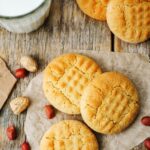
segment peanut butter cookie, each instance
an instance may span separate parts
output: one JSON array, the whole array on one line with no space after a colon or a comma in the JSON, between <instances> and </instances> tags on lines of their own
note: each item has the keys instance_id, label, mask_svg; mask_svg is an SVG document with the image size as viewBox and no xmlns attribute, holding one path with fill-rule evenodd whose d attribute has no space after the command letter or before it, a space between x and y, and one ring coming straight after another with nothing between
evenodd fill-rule
<instances>
[{"instance_id":1,"label":"peanut butter cookie","mask_svg":"<svg viewBox=\"0 0 150 150\"><path fill-rule=\"evenodd\" d=\"M87 15L93 18L98 20L105 21L106 19L106 10L107 4L109 0L76 0L78 5L83 12Z\"/></svg>"},{"instance_id":2,"label":"peanut butter cookie","mask_svg":"<svg viewBox=\"0 0 150 150\"><path fill-rule=\"evenodd\" d=\"M123 40L130 43L138 43L143 42L148 39L150 38L150 0L111 0L108 5L107 10L107 21L111 31L118 37Z\"/></svg>"},{"instance_id":3,"label":"peanut butter cookie","mask_svg":"<svg viewBox=\"0 0 150 150\"><path fill-rule=\"evenodd\" d=\"M46 68L44 72L44 78L43 87L45 95L52 105L59 110L65 113L72 114L80 114L80 100L83 92L88 83L98 74L101 74L101 70L99 66L91 59L85 56L84 56L77 54L65 54L52 60Z\"/></svg>"},{"instance_id":4,"label":"peanut butter cookie","mask_svg":"<svg viewBox=\"0 0 150 150\"><path fill-rule=\"evenodd\" d=\"M98 143L95 136L90 130L89 128L82 123L78 121L72 120L64 120L66 121L62 121L52 126L44 135L41 141L40 148L40 150L82 150L99 150L98 147Z\"/></svg>"},{"instance_id":5,"label":"peanut butter cookie","mask_svg":"<svg viewBox=\"0 0 150 150\"><path fill-rule=\"evenodd\" d=\"M91 82L84 91L81 101L80 107L82 116L87 125L97 132L105 134L112 134L121 132L123 130L129 126L133 121L137 115L139 110L139 100L137 91L134 85L133 84L127 77L120 73L114 72L107 72L109 73L104 73L100 75Z\"/></svg>"}]
</instances>

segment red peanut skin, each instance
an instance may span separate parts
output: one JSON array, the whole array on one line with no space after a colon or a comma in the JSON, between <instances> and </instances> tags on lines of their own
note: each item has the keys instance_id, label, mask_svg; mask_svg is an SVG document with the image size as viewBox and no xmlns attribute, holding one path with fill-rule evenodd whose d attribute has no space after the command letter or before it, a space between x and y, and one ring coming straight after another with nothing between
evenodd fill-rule
<instances>
[{"instance_id":1,"label":"red peanut skin","mask_svg":"<svg viewBox=\"0 0 150 150\"><path fill-rule=\"evenodd\" d=\"M54 108L50 105L45 105L44 108L45 113L48 119L52 119L55 115L55 113Z\"/></svg>"},{"instance_id":2,"label":"red peanut skin","mask_svg":"<svg viewBox=\"0 0 150 150\"><path fill-rule=\"evenodd\" d=\"M28 142L25 141L21 146L21 150L31 150L31 148Z\"/></svg>"},{"instance_id":3,"label":"red peanut skin","mask_svg":"<svg viewBox=\"0 0 150 150\"><path fill-rule=\"evenodd\" d=\"M150 138L148 138L144 141L144 145L146 149L147 147L147 150L150 150Z\"/></svg>"},{"instance_id":4,"label":"red peanut skin","mask_svg":"<svg viewBox=\"0 0 150 150\"><path fill-rule=\"evenodd\" d=\"M17 136L17 133L15 127L12 125L11 125L7 128L6 133L9 140L15 140Z\"/></svg>"},{"instance_id":5,"label":"red peanut skin","mask_svg":"<svg viewBox=\"0 0 150 150\"><path fill-rule=\"evenodd\" d=\"M16 78L23 78L27 76L28 75L28 71L26 69L22 68L18 69L15 71L15 73Z\"/></svg>"},{"instance_id":6,"label":"red peanut skin","mask_svg":"<svg viewBox=\"0 0 150 150\"><path fill-rule=\"evenodd\" d=\"M141 123L146 126L150 126L150 117L148 116L146 116L141 119Z\"/></svg>"}]
</instances>

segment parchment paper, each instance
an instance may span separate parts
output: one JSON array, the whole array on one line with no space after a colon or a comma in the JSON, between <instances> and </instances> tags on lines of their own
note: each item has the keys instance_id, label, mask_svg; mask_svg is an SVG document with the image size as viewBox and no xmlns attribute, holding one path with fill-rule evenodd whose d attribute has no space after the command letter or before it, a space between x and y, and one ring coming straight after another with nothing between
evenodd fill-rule
<instances>
[{"instance_id":1,"label":"parchment paper","mask_svg":"<svg viewBox=\"0 0 150 150\"><path fill-rule=\"evenodd\" d=\"M140 97L141 109L139 114L137 118L133 124L128 128L124 131L122 133L110 136L103 135L95 133L99 142L100 148L102 150L128 150L134 147L142 142L146 138L150 136L150 127L146 127L141 124L140 119L144 116L150 115L150 65L147 58L143 56L138 54L116 53L112 53L92 51L78 51L76 52L81 53L91 57L96 60L99 65L103 68L103 71L109 71L113 70L121 72L128 76L132 80L136 86L138 90ZM41 73L31 81L24 95L30 97L32 103L28 110L25 125L25 131L27 138L31 145L33 150L39 150L39 144L44 132L48 130L52 124L64 119L75 119L82 120L81 116L75 116L67 115L58 111L56 117L51 120L46 119L43 109L44 105L49 103L44 96L42 89L42 73Z\"/></svg>"}]
</instances>

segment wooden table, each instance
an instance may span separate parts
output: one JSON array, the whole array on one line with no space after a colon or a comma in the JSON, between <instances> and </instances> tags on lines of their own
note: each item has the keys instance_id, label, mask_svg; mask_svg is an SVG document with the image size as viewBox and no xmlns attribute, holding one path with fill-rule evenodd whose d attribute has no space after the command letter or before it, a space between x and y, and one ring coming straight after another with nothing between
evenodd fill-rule
<instances>
[{"instance_id":1,"label":"wooden table","mask_svg":"<svg viewBox=\"0 0 150 150\"><path fill-rule=\"evenodd\" d=\"M125 43L116 38L110 31L106 23L107 22L102 22L96 21L84 15L79 9L76 4L75 0L53 0L50 15L43 27L41 27L38 31L28 34L24 34L22 35L10 33L5 30L0 29L0 54L7 62L10 68L14 70L20 66L19 62L21 55L27 54L31 54L39 60L39 64L40 68L38 72L42 71L44 67L48 62L51 57L51 52L59 50L64 51L64 49L73 49L82 50L80 49L103 51L131 52L150 54L150 41L140 44L134 45ZM14 89L8 100L0 113L0 150L20 150L20 144L25 140L24 127L24 121L27 113L24 113L19 116L15 116L10 109L9 104L11 99L21 95L26 88L29 82L36 74L30 74L30 76L22 80L19 80ZM8 141L5 132L7 127L9 123L14 123L18 129L18 138L13 142ZM144 148L141 143L141 145L137 146L136 150L144 150Z\"/></svg>"}]
</instances>

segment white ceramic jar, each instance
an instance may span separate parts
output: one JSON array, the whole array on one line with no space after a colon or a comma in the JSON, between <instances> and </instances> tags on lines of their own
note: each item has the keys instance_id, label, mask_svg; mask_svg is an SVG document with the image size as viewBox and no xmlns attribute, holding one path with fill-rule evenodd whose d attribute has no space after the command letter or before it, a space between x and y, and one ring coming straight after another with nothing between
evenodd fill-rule
<instances>
[{"instance_id":1,"label":"white ceramic jar","mask_svg":"<svg viewBox=\"0 0 150 150\"><path fill-rule=\"evenodd\" d=\"M23 0L26 2L22 3L20 3L18 2L22 0L11 0L12 2L9 0L0 0L0 26L6 29L11 32L20 33L28 33L33 31L39 28L44 22L47 17L48 17L51 4L51 0ZM9 5L7 8L8 1L10 2ZM15 10L16 8L16 12ZM18 4L15 4L16 3Z\"/></svg>"}]
</instances>

